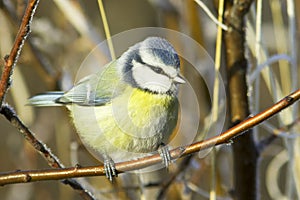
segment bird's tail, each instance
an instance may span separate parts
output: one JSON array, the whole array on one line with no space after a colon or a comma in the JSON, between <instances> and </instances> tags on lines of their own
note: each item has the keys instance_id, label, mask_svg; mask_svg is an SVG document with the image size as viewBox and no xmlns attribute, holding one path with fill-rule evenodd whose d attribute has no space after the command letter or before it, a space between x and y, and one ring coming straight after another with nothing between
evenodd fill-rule
<instances>
[{"instance_id":1,"label":"bird's tail","mask_svg":"<svg viewBox=\"0 0 300 200\"><path fill-rule=\"evenodd\" d=\"M58 102L58 101L64 94L64 92L58 91L54 91L52 92L42 93L32 97L29 99L28 100L28 105L35 106L63 106L63 104Z\"/></svg>"}]
</instances>

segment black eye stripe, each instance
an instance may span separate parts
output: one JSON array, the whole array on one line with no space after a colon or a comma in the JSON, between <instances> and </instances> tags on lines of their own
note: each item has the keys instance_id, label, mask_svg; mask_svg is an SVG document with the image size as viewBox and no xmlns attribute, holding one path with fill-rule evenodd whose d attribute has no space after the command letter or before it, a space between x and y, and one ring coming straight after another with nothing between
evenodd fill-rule
<instances>
[{"instance_id":1,"label":"black eye stripe","mask_svg":"<svg viewBox=\"0 0 300 200\"><path fill-rule=\"evenodd\" d=\"M141 59L140 55L136 54L135 53L134 60L142 64L143 65L148 67L156 73L164 75L170 78L170 76L164 72L164 70L162 68L150 65L146 63Z\"/></svg>"},{"instance_id":2,"label":"black eye stripe","mask_svg":"<svg viewBox=\"0 0 300 200\"><path fill-rule=\"evenodd\" d=\"M161 68L155 67L151 67L153 66L149 67L155 72L160 74L164 74L164 72Z\"/></svg>"}]
</instances>

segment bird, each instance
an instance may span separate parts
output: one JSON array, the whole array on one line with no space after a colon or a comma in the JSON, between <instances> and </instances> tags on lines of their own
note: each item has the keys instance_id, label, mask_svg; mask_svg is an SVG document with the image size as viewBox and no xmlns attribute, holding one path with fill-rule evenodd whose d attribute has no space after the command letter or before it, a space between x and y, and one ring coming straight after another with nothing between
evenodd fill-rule
<instances>
[{"instance_id":1,"label":"bird","mask_svg":"<svg viewBox=\"0 0 300 200\"><path fill-rule=\"evenodd\" d=\"M170 159L168 149L162 148L167 143L169 138L176 126L178 119L178 112L179 106L178 95L179 85L185 83L185 79L180 72L180 60L178 54L172 45L164 38L152 36L145 39L128 48L120 57L107 64L102 71L86 76L77 83L69 91L53 91L42 93L28 99L28 104L34 106L67 106L74 125L83 143L95 151L104 162L104 167L107 178L111 181L117 174L114 163L136 158L142 155L162 149L161 154L163 161L167 166Z\"/></svg>"}]
</instances>

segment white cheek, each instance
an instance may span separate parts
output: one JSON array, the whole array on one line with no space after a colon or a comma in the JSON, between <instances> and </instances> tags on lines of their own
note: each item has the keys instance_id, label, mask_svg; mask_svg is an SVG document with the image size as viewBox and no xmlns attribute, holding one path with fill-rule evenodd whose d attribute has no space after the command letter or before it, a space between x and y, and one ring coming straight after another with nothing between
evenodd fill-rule
<instances>
[{"instance_id":1,"label":"white cheek","mask_svg":"<svg viewBox=\"0 0 300 200\"><path fill-rule=\"evenodd\" d=\"M172 84L171 80L167 76L156 73L148 67L145 66L140 64L135 63L135 65L132 69L133 76L137 84L141 87L145 89L148 89L152 91L159 92L166 92L170 89Z\"/></svg>"}]
</instances>

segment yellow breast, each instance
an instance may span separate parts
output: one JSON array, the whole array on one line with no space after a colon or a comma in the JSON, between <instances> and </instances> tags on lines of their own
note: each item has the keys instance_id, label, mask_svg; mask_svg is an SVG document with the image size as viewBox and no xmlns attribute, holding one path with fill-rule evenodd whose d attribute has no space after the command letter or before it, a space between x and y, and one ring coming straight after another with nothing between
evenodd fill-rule
<instances>
[{"instance_id":1,"label":"yellow breast","mask_svg":"<svg viewBox=\"0 0 300 200\"><path fill-rule=\"evenodd\" d=\"M110 154L110 152L119 150L140 153L151 152L157 149L160 144L169 137L177 123L178 104L176 98L169 95L154 94L137 89L129 87L119 96L110 103L104 106L92 107L87 107L75 106L74 113L81 113L76 116L74 114L74 123L79 133L85 142L95 149L101 152Z\"/></svg>"}]
</instances>

